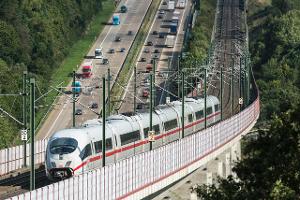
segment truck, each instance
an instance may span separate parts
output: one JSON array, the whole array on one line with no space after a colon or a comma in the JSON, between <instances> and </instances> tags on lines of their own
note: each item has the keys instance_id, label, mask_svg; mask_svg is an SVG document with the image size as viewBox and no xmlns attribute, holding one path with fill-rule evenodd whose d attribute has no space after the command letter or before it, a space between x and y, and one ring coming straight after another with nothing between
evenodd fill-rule
<instances>
[{"instance_id":1,"label":"truck","mask_svg":"<svg viewBox=\"0 0 300 200\"><path fill-rule=\"evenodd\" d=\"M119 25L120 23L120 14L114 14L112 20L112 24L115 25Z\"/></svg>"},{"instance_id":2,"label":"truck","mask_svg":"<svg viewBox=\"0 0 300 200\"><path fill-rule=\"evenodd\" d=\"M178 25L179 21L179 17L177 16L173 16L171 20L172 23L177 23Z\"/></svg>"},{"instance_id":3,"label":"truck","mask_svg":"<svg viewBox=\"0 0 300 200\"><path fill-rule=\"evenodd\" d=\"M176 7L180 9L184 9L186 5L186 0L178 0L177 6Z\"/></svg>"},{"instance_id":4,"label":"truck","mask_svg":"<svg viewBox=\"0 0 300 200\"><path fill-rule=\"evenodd\" d=\"M175 8L175 1L171 0L168 2L168 8L167 8L169 11L173 11Z\"/></svg>"},{"instance_id":5,"label":"truck","mask_svg":"<svg viewBox=\"0 0 300 200\"><path fill-rule=\"evenodd\" d=\"M178 24L179 23L170 23L170 34L175 35L177 34Z\"/></svg>"},{"instance_id":6,"label":"truck","mask_svg":"<svg viewBox=\"0 0 300 200\"><path fill-rule=\"evenodd\" d=\"M175 44L175 36L173 35L167 35L165 45L167 48L173 48Z\"/></svg>"},{"instance_id":7,"label":"truck","mask_svg":"<svg viewBox=\"0 0 300 200\"><path fill-rule=\"evenodd\" d=\"M96 48L95 51L95 59L102 59L103 57L102 48L100 47L101 48Z\"/></svg>"},{"instance_id":8,"label":"truck","mask_svg":"<svg viewBox=\"0 0 300 200\"><path fill-rule=\"evenodd\" d=\"M92 61L88 61L90 62L86 62L82 64L82 77L85 78L90 78L92 75L93 64Z\"/></svg>"},{"instance_id":9,"label":"truck","mask_svg":"<svg viewBox=\"0 0 300 200\"><path fill-rule=\"evenodd\" d=\"M76 94L80 94L81 92L81 82L79 81L74 81L76 82L72 82L72 92Z\"/></svg>"},{"instance_id":10,"label":"truck","mask_svg":"<svg viewBox=\"0 0 300 200\"><path fill-rule=\"evenodd\" d=\"M126 13L127 11L127 7L124 5L122 5L120 9L121 13Z\"/></svg>"}]
</instances>

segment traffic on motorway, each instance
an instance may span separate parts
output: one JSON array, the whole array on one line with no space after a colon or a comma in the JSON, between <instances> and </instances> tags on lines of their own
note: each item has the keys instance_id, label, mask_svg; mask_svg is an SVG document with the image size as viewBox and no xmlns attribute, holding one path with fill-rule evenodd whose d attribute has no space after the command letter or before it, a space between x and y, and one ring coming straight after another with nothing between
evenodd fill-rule
<instances>
[{"instance_id":1,"label":"traffic on motorway","mask_svg":"<svg viewBox=\"0 0 300 200\"><path fill-rule=\"evenodd\" d=\"M178 51L181 51L182 45L181 42L177 50L176 43L178 37L182 42L184 34L178 34L180 27L182 30L180 23L184 23L187 19L186 10L190 11L190 5L188 1L177 1L177 6L171 1L162 1L144 44L136 64L137 74L137 79L136 83L137 87L137 98L136 111L143 111L149 108L150 85L150 73L155 66L155 84L159 84L165 80L164 71L168 70L169 65L176 63ZM133 103L134 85L134 78L131 78L130 85L128 86L128 90L120 109L120 113L133 111L134 107ZM159 91L159 87L155 89ZM159 104L159 101L155 102ZM179 7L179 2L181 3Z\"/></svg>"}]
</instances>

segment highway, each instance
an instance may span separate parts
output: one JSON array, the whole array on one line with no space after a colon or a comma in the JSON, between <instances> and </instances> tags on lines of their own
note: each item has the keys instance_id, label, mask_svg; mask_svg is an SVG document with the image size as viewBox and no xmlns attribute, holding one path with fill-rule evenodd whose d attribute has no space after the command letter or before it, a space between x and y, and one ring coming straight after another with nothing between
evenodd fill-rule
<instances>
[{"instance_id":1,"label":"highway","mask_svg":"<svg viewBox=\"0 0 300 200\"><path fill-rule=\"evenodd\" d=\"M127 13L120 13L120 25L106 25L102 32L91 48L87 55L88 56L94 56L94 52L96 48L102 47L104 53L104 57L108 58L110 64L106 65L101 64L100 60L92 59L94 60L84 59L82 63L89 61L93 61L93 74L91 78L81 79L82 87L93 87L93 91L88 91L88 89L83 89L83 94L80 95L76 103L76 108L80 108L84 111L82 115L76 115L76 126L80 125L85 121L89 119L97 118L97 113L99 113L99 109L92 111L87 107L93 102L97 102L100 108L102 103L101 98L102 94L101 81L102 77L107 75L107 68L110 68L112 76L112 83L115 79L114 74L117 74L121 67L125 59L129 49L132 44L144 17L151 3L149 0L128 0L120 2L115 12L119 12L122 5L126 5L128 9ZM52 110L49 114L45 122L44 122L37 135L37 140L49 137L55 132L64 128L72 127L72 95L63 95L58 97L57 101ZM116 42L115 40L116 36L120 37L122 41ZM115 53L110 53L108 52L112 47L115 51ZM125 48L125 52L120 52L120 48ZM79 67L76 73L81 73L81 68ZM128 35L128 31L132 31L132 35Z\"/></svg>"},{"instance_id":2,"label":"highway","mask_svg":"<svg viewBox=\"0 0 300 200\"><path fill-rule=\"evenodd\" d=\"M191 9L191 2L187 0L187 4L184 9L180 9L176 8L175 12L167 10L167 5L164 5L162 2L157 13L155 20L152 25L149 32L144 46L141 51L139 55L138 61L135 65L137 73L137 82L136 80L137 92L136 99L138 111L143 111L148 108L148 104L149 98L143 96L143 91L149 91L149 73L146 68L147 64L151 64L151 60L156 59L156 64L155 85L161 85L162 89L166 87L163 83L165 80L166 76L163 76L163 71L167 71L169 62L168 58L171 57L170 64L171 68L177 68L177 59L178 55L181 51L183 43L184 33L184 24ZM123 102L119 110L119 113L132 112L134 109L134 74L132 74L131 78L127 87ZM176 14L179 18L178 32L176 37L175 44L173 48L165 48L166 37L169 31L169 27L164 25L169 21L171 21L173 16ZM156 98L155 105L158 105L160 103L161 95L162 90L158 87L156 87ZM154 45L148 46L147 42L152 42ZM162 38L159 36L161 35L165 36ZM158 16L164 16L162 18ZM142 61L143 58L146 61Z\"/></svg>"},{"instance_id":3,"label":"highway","mask_svg":"<svg viewBox=\"0 0 300 200\"><path fill-rule=\"evenodd\" d=\"M238 106L239 88L238 84L234 84L233 91L228 83L232 80L230 78L231 67L233 65L235 75L238 71L239 61L232 62L232 55L239 56L239 49L242 41L237 38L237 32L242 32L241 22L239 4L239 0L221 0L219 7L221 11L218 15L217 26L215 40L218 46L215 51L215 65L212 70L213 74L209 81L208 94L213 94L217 96L223 95L223 102L225 117L226 118L233 114L231 111L231 95L234 90L234 98L233 112L237 112ZM177 9L180 13L180 19L181 23L174 48L161 48L165 42L165 38L160 38L152 32L154 31L167 33L167 29L160 26L163 19L156 19L153 23L150 31L147 37L146 43L149 41L153 42L153 46L144 46L140 54L139 58L146 58L145 62L137 62L136 66L139 74L138 79L138 97L145 103L148 99L140 97L143 90L147 87L144 80L150 73L144 73L146 64L150 62L150 59L157 55L158 63L157 71L163 71L168 69L166 57L173 56L171 61L173 68L178 66L176 58L182 46L183 34L183 22L190 8L190 1L186 9ZM92 56L95 48L100 46L104 49L108 49L113 48L117 50L122 47L126 48L125 53L117 52L113 54L104 53L110 62L110 67L112 74L116 74L124 61L128 49L132 42L133 36L126 35L129 29L136 33L135 27L129 25L122 21L124 26L106 26L98 39L89 52L87 56ZM72 105L69 96L62 96L59 100L54 111L50 115L50 117L44 125L39 134L38 138L41 139L50 135L56 130L71 126L72 112ZM93 78L81 80L84 86L101 86L101 77L106 74L107 67L94 60L95 68L93 72ZM145 2L140 4L136 3L132 0L128 0L127 4L129 11L122 20L134 20L138 21L136 14L140 12ZM121 107L120 112L125 112L132 111L133 107L133 100L131 95L133 94L133 76L127 87L128 92L124 96L125 102ZM84 105L88 105L92 100L100 104L101 88L94 90L88 95L86 90L78 99ZM77 123L79 124L88 119L97 117L94 113L85 108L83 116L77 116ZM225 72L224 79L224 87L221 94L219 87L220 83L219 78L221 66ZM164 80L157 72L156 79L158 84L162 84ZM114 38L119 35L122 39L122 42L115 42ZM5 180L2 185L6 186L13 184ZM171 13L166 13L165 16L168 20ZM159 49L159 53L153 53L155 49ZM131 6L133 12L131 17L130 10ZM160 5L160 9L164 9L164 5ZM76 103L79 108L79 103Z\"/></svg>"}]
</instances>

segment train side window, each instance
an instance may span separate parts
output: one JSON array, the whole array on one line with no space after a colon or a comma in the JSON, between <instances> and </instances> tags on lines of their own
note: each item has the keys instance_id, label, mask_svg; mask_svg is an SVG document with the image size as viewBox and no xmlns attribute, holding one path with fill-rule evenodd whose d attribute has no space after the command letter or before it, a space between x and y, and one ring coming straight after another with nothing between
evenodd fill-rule
<instances>
[{"instance_id":1,"label":"train side window","mask_svg":"<svg viewBox=\"0 0 300 200\"><path fill-rule=\"evenodd\" d=\"M140 140L140 134L139 130L132 132L121 135L120 134L121 144L122 146L136 141L139 140Z\"/></svg>"},{"instance_id":2,"label":"train side window","mask_svg":"<svg viewBox=\"0 0 300 200\"><path fill-rule=\"evenodd\" d=\"M217 104L213 107L215 108L215 112L219 111L219 104Z\"/></svg>"},{"instance_id":3,"label":"train side window","mask_svg":"<svg viewBox=\"0 0 300 200\"><path fill-rule=\"evenodd\" d=\"M106 145L106 150L111 150L112 148L112 140L113 139L110 138L106 139L106 144L105 147Z\"/></svg>"},{"instance_id":4,"label":"train side window","mask_svg":"<svg viewBox=\"0 0 300 200\"><path fill-rule=\"evenodd\" d=\"M102 152L102 141L96 141L98 142L94 142L95 152L98 153Z\"/></svg>"},{"instance_id":5,"label":"train side window","mask_svg":"<svg viewBox=\"0 0 300 200\"><path fill-rule=\"evenodd\" d=\"M94 142L95 152L98 153L102 152L102 141L96 141L98 142ZM111 150L112 148L112 140L113 139L109 138L107 139L106 140L106 150Z\"/></svg>"},{"instance_id":6,"label":"train side window","mask_svg":"<svg viewBox=\"0 0 300 200\"><path fill-rule=\"evenodd\" d=\"M92 151L91 146L89 143L88 145L86 145L83 149L80 154L80 158L83 160L89 156L92 155Z\"/></svg>"},{"instance_id":7,"label":"train side window","mask_svg":"<svg viewBox=\"0 0 300 200\"><path fill-rule=\"evenodd\" d=\"M152 130L155 131L155 135L159 135L160 133L160 131L159 124L155 125L153 125ZM144 135L145 139L148 138L149 127L145 128L144 129Z\"/></svg>"},{"instance_id":8,"label":"train side window","mask_svg":"<svg viewBox=\"0 0 300 200\"><path fill-rule=\"evenodd\" d=\"M165 131L168 131L177 127L178 127L177 120L178 119L173 119L175 120L171 120L164 123L165 129Z\"/></svg>"},{"instance_id":9,"label":"train side window","mask_svg":"<svg viewBox=\"0 0 300 200\"><path fill-rule=\"evenodd\" d=\"M195 113L196 117L197 120L203 118L204 117L203 110L199 110L201 111L198 111Z\"/></svg>"},{"instance_id":10,"label":"train side window","mask_svg":"<svg viewBox=\"0 0 300 200\"><path fill-rule=\"evenodd\" d=\"M192 122L193 121L193 117L192 114L189 114L188 117L188 122Z\"/></svg>"},{"instance_id":11,"label":"train side window","mask_svg":"<svg viewBox=\"0 0 300 200\"><path fill-rule=\"evenodd\" d=\"M207 115L213 114L212 113L212 107L208 107L206 113L207 111Z\"/></svg>"},{"instance_id":12,"label":"train side window","mask_svg":"<svg viewBox=\"0 0 300 200\"><path fill-rule=\"evenodd\" d=\"M148 138L149 127L145 128L144 129L144 137L145 139Z\"/></svg>"}]
</instances>

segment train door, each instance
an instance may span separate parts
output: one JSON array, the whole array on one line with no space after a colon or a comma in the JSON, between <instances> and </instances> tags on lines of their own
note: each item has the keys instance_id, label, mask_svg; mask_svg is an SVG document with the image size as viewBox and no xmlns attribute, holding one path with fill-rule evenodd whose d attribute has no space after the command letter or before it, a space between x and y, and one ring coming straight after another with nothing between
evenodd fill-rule
<instances>
[{"instance_id":1,"label":"train door","mask_svg":"<svg viewBox=\"0 0 300 200\"><path fill-rule=\"evenodd\" d=\"M94 145L93 141L90 141L91 149L91 158L95 157L95 152ZM96 163L94 162L89 162L88 165L89 169L92 169L96 167ZM92 158L91 160L93 160Z\"/></svg>"}]
</instances>

